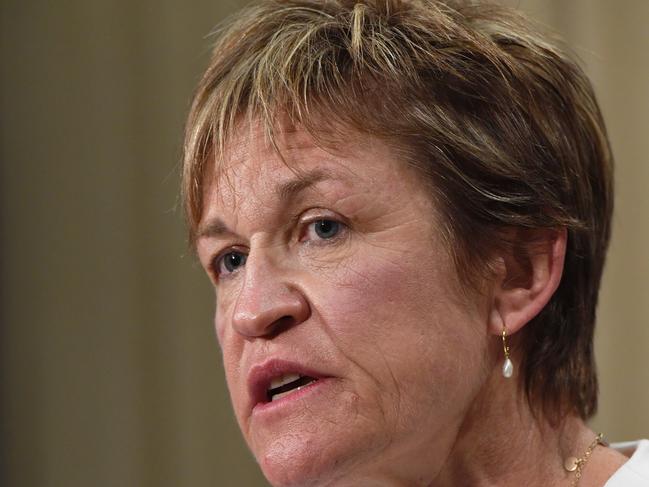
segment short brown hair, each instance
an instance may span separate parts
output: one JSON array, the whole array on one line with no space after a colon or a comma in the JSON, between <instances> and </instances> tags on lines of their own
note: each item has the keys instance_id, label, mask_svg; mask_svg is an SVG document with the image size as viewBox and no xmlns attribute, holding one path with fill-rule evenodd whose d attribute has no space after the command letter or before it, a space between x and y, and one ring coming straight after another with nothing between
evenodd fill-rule
<instances>
[{"instance_id":1,"label":"short brown hair","mask_svg":"<svg viewBox=\"0 0 649 487\"><path fill-rule=\"evenodd\" d=\"M488 261L505 228L566 228L569 236L562 282L546 308L521 332L522 383L531 405L539 407L547 414L560 415L573 411L585 419L594 413L597 403L597 381L593 355L593 335L599 286L609 239L612 208L612 157L600 111L587 76L569 56L518 14L503 7L472 2L420 0L270 0L244 10L222 28L210 64L197 89L186 128L183 191L190 236L193 240L202 212L202 186L207 161L219 159L237 121L243 116L262 121L270 138L280 119L287 116L292 123L303 127L317 139L342 127L385 139L427 176L444 220L448 240L460 275L470 281L479 265Z\"/></svg>"}]
</instances>

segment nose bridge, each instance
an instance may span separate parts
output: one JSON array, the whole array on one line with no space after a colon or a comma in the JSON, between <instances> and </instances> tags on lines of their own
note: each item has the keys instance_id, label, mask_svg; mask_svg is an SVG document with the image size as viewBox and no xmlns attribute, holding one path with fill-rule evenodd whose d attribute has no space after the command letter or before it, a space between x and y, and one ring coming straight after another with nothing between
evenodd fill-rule
<instances>
[{"instance_id":1,"label":"nose bridge","mask_svg":"<svg viewBox=\"0 0 649 487\"><path fill-rule=\"evenodd\" d=\"M285 328L300 323L308 318L309 308L305 298L298 288L290 280L290 268L281 265L278 258L273 253L271 247L252 249L244 267L244 281L235 302L232 318L232 325L239 334L249 337L257 337L273 335Z\"/></svg>"}]
</instances>

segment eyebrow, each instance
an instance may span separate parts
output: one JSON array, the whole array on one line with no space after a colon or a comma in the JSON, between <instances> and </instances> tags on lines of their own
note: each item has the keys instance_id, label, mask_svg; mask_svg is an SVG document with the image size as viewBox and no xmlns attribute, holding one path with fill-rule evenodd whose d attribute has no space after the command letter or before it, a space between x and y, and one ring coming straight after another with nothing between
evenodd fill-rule
<instances>
[{"instance_id":1,"label":"eyebrow","mask_svg":"<svg viewBox=\"0 0 649 487\"><path fill-rule=\"evenodd\" d=\"M282 202L287 202L297 197L302 192L324 180L331 179L341 179L330 171L322 169L315 169L310 171L302 173L296 173L295 178L281 184L276 189L276 194Z\"/></svg>"},{"instance_id":2,"label":"eyebrow","mask_svg":"<svg viewBox=\"0 0 649 487\"><path fill-rule=\"evenodd\" d=\"M277 186L275 193L282 202L285 203L294 199L306 190L312 187L321 181L331 179L339 180L341 178L331 171L320 169L315 169L310 171L301 173L296 173L295 177ZM234 234L220 218L214 217L201 226L197 233L197 239L218 237L227 234Z\"/></svg>"},{"instance_id":3,"label":"eyebrow","mask_svg":"<svg viewBox=\"0 0 649 487\"><path fill-rule=\"evenodd\" d=\"M199 228L196 239L197 240L204 238L214 238L225 234L229 234L233 233L221 219L217 217L211 219Z\"/></svg>"}]
</instances>

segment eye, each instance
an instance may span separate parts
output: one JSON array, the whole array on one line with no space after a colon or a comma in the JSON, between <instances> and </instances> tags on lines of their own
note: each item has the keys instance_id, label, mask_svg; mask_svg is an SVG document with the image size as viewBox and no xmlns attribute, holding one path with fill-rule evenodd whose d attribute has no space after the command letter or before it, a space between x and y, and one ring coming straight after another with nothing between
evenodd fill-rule
<instances>
[{"instance_id":1,"label":"eye","mask_svg":"<svg viewBox=\"0 0 649 487\"><path fill-rule=\"evenodd\" d=\"M230 274L236 271L241 267L245 265L247 259L247 255L243 253L235 251L230 251L216 258L214 265L214 269L217 275Z\"/></svg>"},{"instance_id":2,"label":"eye","mask_svg":"<svg viewBox=\"0 0 649 487\"><path fill-rule=\"evenodd\" d=\"M341 224L336 221L328 219L320 219L322 220L317 220L309 224L309 233L313 232L317 238L324 240L331 239L335 237L340 233L341 229Z\"/></svg>"}]
</instances>

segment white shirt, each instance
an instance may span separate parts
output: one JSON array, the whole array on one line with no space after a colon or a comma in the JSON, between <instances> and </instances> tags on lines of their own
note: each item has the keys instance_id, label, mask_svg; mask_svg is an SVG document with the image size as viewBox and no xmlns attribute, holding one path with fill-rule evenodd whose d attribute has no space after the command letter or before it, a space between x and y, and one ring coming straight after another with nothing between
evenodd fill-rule
<instances>
[{"instance_id":1,"label":"white shirt","mask_svg":"<svg viewBox=\"0 0 649 487\"><path fill-rule=\"evenodd\" d=\"M649 439L631 442L612 444L610 446L625 455L630 457L628 461L607 481L604 487L649 487Z\"/></svg>"}]
</instances>

